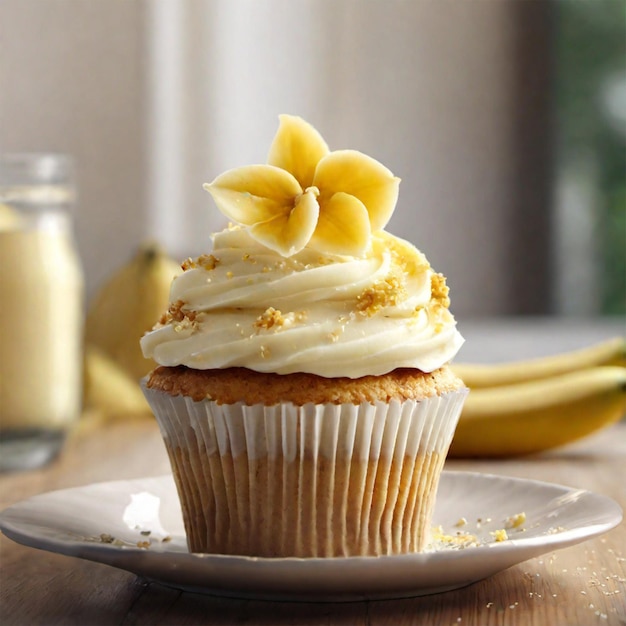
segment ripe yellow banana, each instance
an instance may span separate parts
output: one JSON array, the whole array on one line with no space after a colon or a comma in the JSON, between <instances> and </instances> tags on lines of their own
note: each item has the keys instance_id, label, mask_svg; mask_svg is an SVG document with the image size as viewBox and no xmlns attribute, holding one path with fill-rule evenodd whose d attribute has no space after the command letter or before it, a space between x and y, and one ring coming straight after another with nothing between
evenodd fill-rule
<instances>
[{"instance_id":1,"label":"ripe yellow banana","mask_svg":"<svg viewBox=\"0 0 626 626\"><path fill-rule=\"evenodd\" d=\"M17 229L22 225L22 218L18 212L10 206L0 202L0 231L6 230L5 231Z\"/></svg>"},{"instance_id":2,"label":"ripe yellow banana","mask_svg":"<svg viewBox=\"0 0 626 626\"><path fill-rule=\"evenodd\" d=\"M84 361L83 409L81 417L72 434L77 437L88 435L113 422L132 419L143 419L153 417L150 409L137 382L133 379L113 361L99 349L93 346L86 346Z\"/></svg>"},{"instance_id":3,"label":"ripe yellow banana","mask_svg":"<svg viewBox=\"0 0 626 626\"><path fill-rule=\"evenodd\" d=\"M626 368L617 366L600 366L561 375L545 379L486 389L471 390L461 415L450 450L450 457L499 457L526 454L547 450L570 442L585 436L598 429L618 421L626 412Z\"/></svg>"},{"instance_id":4,"label":"ripe yellow banana","mask_svg":"<svg viewBox=\"0 0 626 626\"><path fill-rule=\"evenodd\" d=\"M85 350L84 371L84 408L89 414L96 413L101 421L108 421L138 417L147 417L153 415L137 381L132 378L98 347L88 345Z\"/></svg>"},{"instance_id":5,"label":"ripe yellow banana","mask_svg":"<svg viewBox=\"0 0 626 626\"><path fill-rule=\"evenodd\" d=\"M85 335L87 343L99 348L121 367L136 381L149 372L155 365L153 361L144 358L140 348L139 341L143 334L153 326L167 309L171 282L174 277L181 272L180 265L168 256L158 244L148 243L140 248L133 259L118 270L102 287L94 299L87 314Z\"/></svg>"},{"instance_id":6,"label":"ripe yellow banana","mask_svg":"<svg viewBox=\"0 0 626 626\"><path fill-rule=\"evenodd\" d=\"M591 367L606 365L626 366L626 340L622 337L617 337L581 349L549 356L527 360L493 364L453 363L451 368L465 383L471 389L476 389L506 385L547 378Z\"/></svg>"}]
</instances>

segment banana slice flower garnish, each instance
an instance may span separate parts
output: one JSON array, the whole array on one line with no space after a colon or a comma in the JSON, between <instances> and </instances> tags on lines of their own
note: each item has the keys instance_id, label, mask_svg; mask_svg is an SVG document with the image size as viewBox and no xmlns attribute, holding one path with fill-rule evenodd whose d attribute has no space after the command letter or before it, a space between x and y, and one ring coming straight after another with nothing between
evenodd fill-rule
<instances>
[{"instance_id":1,"label":"banana slice flower garnish","mask_svg":"<svg viewBox=\"0 0 626 626\"><path fill-rule=\"evenodd\" d=\"M246 166L229 170L204 187L213 197L218 209L230 219L247 227L255 240L285 257L292 256L307 246L321 252L358 256L362 256L368 248L372 232L382 229L388 222L396 205L400 180L375 159L353 150L330 151L320 134L308 123L296 116L281 115L279 127L271 145L267 164Z\"/></svg>"}]
</instances>

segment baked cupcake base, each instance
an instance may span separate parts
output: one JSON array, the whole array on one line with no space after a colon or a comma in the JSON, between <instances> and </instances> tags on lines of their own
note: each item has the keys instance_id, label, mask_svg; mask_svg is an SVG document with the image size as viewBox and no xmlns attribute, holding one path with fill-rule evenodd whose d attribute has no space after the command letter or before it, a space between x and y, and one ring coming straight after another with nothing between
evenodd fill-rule
<instances>
[{"instance_id":1,"label":"baked cupcake base","mask_svg":"<svg viewBox=\"0 0 626 626\"><path fill-rule=\"evenodd\" d=\"M418 399L408 398L354 402L293 403L219 403L213 399L193 399L189 387L185 395L175 395L162 389L164 379L158 377L143 387L161 428L180 497L190 551L272 557L328 557L397 554L421 551L426 546L439 477L466 393L461 381L446 372L428 376L421 373L417 378L435 394ZM309 396L318 392L298 385ZM361 384L346 384L353 389L361 388ZM404 385L405 392L417 386ZM448 389L437 394L437 386Z\"/></svg>"}]
</instances>

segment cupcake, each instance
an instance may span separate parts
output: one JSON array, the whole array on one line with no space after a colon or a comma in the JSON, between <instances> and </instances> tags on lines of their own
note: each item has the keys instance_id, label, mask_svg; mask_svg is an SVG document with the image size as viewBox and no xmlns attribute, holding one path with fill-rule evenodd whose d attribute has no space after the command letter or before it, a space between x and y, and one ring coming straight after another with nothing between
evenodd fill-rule
<instances>
[{"instance_id":1,"label":"cupcake","mask_svg":"<svg viewBox=\"0 0 626 626\"><path fill-rule=\"evenodd\" d=\"M427 543L439 478L467 390L447 365L464 342L451 315L446 281L414 246L384 230L397 202L399 179L374 159L354 150L330 151L318 131L298 117L282 116L266 163L229 170L206 186L218 207L234 224L214 235L211 253L183 262L184 272L172 281L169 310L141 340L142 352L160 365L141 383L161 429L180 499L190 552L273 557L332 557L389 555L422 551Z\"/></svg>"}]
</instances>

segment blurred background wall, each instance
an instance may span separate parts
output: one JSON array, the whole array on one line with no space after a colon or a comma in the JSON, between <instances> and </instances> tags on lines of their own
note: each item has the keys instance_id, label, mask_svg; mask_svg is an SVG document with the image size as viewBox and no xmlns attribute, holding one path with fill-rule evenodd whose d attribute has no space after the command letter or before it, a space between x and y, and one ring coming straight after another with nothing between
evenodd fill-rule
<instances>
[{"instance_id":1,"label":"blurred background wall","mask_svg":"<svg viewBox=\"0 0 626 626\"><path fill-rule=\"evenodd\" d=\"M0 152L66 151L75 157L78 171L79 199L76 214L78 242L86 274L88 293L93 293L96 285L126 258L145 235L149 210L146 202L147 148L145 141L146 71L149 66L145 48L145 7L142 3L71 0L1 0L0 5Z\"/></svg>"},{"instance_id":2,"label":"blurred background wall","mask_svg":"<svg viewBox=\"0 0 626 626\"><path fill-rule=\"evenodd\" d=\"M563 170L563 145L559 101L573 85L562 79L561 64L571 48L562 45L563 3L514 0L295 0L215 0L111 2L107 0L3 0L0 4L0 151L66 151L77 157L81 198L77 210L77 233L90 293L146 238L158 239L179 259L208 250L210 233L226 224L201 185L229 167L264 161L280 112L299 114L316 126L332 148L360 149L384 163L402 179L399 203L388 229L415 243L450 280L455 314L474 317L503 314L568 313L596 314L607 310L603 293L602 233L609 231L621 249L624 204L607 211L599 174L605 170L592 149L579 150ZM614 256L613 300L607 312L624 312L619 293L624 270L623 250ZM609 42L608 58L620 58L619 32ZM594 82L574 85L589 101ZM595 28L590 9L581 26ZM624 142L623 125L615 132Z\"/></svg>"}]
</instances>

